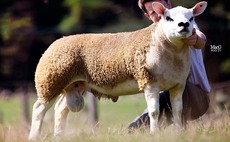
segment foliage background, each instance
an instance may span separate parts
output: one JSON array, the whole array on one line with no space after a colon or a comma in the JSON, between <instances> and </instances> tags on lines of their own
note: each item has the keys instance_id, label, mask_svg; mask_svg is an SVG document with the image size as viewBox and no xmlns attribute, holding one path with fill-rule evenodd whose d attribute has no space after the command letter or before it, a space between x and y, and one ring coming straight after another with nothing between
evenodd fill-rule
<instances>
[{"instance_id":1,"label":"foliage background","mask_svg":"<svg viewBox=\"0 0 230 142\"><path fill-rule=\"evenodd\" d=\"M130 31L142 28L152 23L143 16L143 12L137 7L137 0L82 0L0 0L0 48L0 81L9 86L8 82L15 81L28 81L33 82L35 68L38 61L45 49L56 39L66 35L93 32L109 32ZM230 78L230 47L229 49L230 41L230 10L228 6L227 0L223 0L217 1L207 0L208 4L208 8L203 14L196 18L196 20L200 28L206 35L208 40L204 53L204 59L209 79L211 83L229 80ZM173 5L181 5L187 7L191 7L199 1L197 0L189 1L191 0L172 0ZM211 47L213 45L221 47L220 52L211 52Z\"/></svg>"}]
</instances>

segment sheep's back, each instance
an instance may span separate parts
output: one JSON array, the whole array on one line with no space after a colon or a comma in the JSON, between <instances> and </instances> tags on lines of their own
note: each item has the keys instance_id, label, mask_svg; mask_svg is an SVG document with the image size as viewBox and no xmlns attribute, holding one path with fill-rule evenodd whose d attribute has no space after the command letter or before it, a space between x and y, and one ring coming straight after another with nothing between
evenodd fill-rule
<instances>
[{"instance_id":1,"label":"sheep's back","mask_svg":"<svg viewBox=\"0 0 230 142\"><path fill-rule=\"evenodd\" d=\"M114 87L117 83L122 82L128 79L139 78L148 76L147 73L143 73L143 69L145 62L145 55L146 51L150 44L151 37L151 33L154 29L155 25L137 31L111 34L112 33L100 34L83 34L67 36L57 40L53 43L50 46L45 52L40 60L36 70L35 77L35 81L38 94L42 98L51 98L61 93L66 86L75 76L80 75L84 75L88 80L90 82L100 86L107 86Z\"/></svg>"},{"instance_id":2,"label":"sheep's back","mask_svg":"<svg viewBox=\"0 0 230 142\"><path fill-rule=\"evenodd\" d=\"M136 79L138 73L144 65L146 49L149 47L151 38L151 32L154 27L148 27L148 28L133 32L122 33L110 34L95 34L85 35L86 42L82 44L82 49L81 54L84 59L85 65L86 71L87 69L89 81L100 86L108 86L112 87L119 83L129 79ZM136 69L139 68L139 71ZM142 62L138 61L142 60Z\"/></svg>"}]
</instances>

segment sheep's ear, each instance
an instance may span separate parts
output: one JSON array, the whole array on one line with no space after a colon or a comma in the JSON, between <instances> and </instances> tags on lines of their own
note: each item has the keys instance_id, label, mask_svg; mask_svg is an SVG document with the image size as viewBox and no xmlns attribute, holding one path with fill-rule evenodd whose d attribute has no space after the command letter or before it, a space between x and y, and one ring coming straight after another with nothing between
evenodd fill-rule
<instances>
[{"instance_id":1,"label":"sheep's ear","mask_svg":"<svg viewBox=\"0 0 230 142\"><path fill-rule=\"evenodd\" d=\"M165 7L164 5L158 2L153 2L152 5L153 9L158 15L163 16L166 8Z\"/></svg>"},{"instance_id":2,"label":"sheep's ear","mask_svg":"<svg viewBox=\"0 0 230 142\"><path fill-rule=\"evenodd\" d=\"M204 1L197 3L192 9L194 17L195 16L197 16L203 13L207 6L207 2L205 1Z\"/></svg>"}]
</instances>

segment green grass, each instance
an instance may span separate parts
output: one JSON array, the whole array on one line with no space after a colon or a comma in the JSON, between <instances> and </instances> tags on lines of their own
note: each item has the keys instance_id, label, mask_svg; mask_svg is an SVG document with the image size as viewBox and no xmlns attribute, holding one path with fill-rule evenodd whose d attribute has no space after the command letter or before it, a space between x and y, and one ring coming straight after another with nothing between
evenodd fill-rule
<instances>
[{"instance_id":1,"label":"green grass","mask_svg":"<svg viewBox=\"0 0 230 142\"><path fill-rule=\"evenodd\" d=\"M141 114L146 107L146 104L144 96L128 96L124 97L120 97L118 101L118 102L115 103L109 100L100 100L102 101L98 102L99 110L100 123L102 123L106 125L107 127L107 125L122 124L127 125L137 116Z\"/></svg>"},{"instance_id":2,"label":"green grass","mask_svg":"<svg viewBox=\"0 0 230 142\"><path fill-rule=\"evenodd\" d=\"M161 142L228 142L230 138L230 119L228 115L223 116L218 118L213 115L207 115L198 120L189 122L187 129L182 130L178 130L173 127L175 126L170 126L164 129L153 134L150 134L148 131L144 132L136 132L132 134L128 134L127 127L130 122L138 115L141 113L146 106L146 104L143 96L129 96L125 97L120 97L118 102L114 103L109 100L104 100L98 101L98 107L99 119L98 128L93 130L89 122L89 116L85 109L77 113L70 113L68 119L68 123L66 127L66 136L58 141L72 142L76 141L85 142L124 142L122 141L131 142L141 142L143 141L148 142L152 141ZM18 97L15 97L8 100L0 100L0 111L3 115L3 119L0 123L0 142L12 142L27 141L28 132L28 128L22 124L21 105ZM55 141L53 138L53 110L48 112L43 125L41 139L37 141ZM35 99L31 99L33 103ZM30 107L33 107L31 102Z\"/></svg>"},{"instance_id":3,"label":"green grass","mask_svg":"<svg viewBox=\"0 0 230 142\"><path fill-rule=\"evenodd\" d=\"M10 98L6 100L0 100L0 115L1 123L14 124L15 124L21 121L22 117L21 119L21 112L22 114L20 107L21 105L18 97L12 97L14 98Z\"/></svg>"}]
</instances>

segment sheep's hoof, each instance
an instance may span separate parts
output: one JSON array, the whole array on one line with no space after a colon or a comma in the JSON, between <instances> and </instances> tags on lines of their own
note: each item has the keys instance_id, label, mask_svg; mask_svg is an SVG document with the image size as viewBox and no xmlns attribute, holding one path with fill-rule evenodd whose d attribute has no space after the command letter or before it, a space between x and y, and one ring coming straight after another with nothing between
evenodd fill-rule
<instances>
[{"instance_id":1,"label":"sheep's hoof","mask_svg":"<svg viewBox=\"0 0 230 142\"><path fill-rule=\"evenodd\" d=\"M79 112L84 106L84 99L82 95L77 93L71 92L72 93L68 93L66 96L66 100L67 106L68 107L70 111L75 112Z\"/></svg>"}]
</instances>

